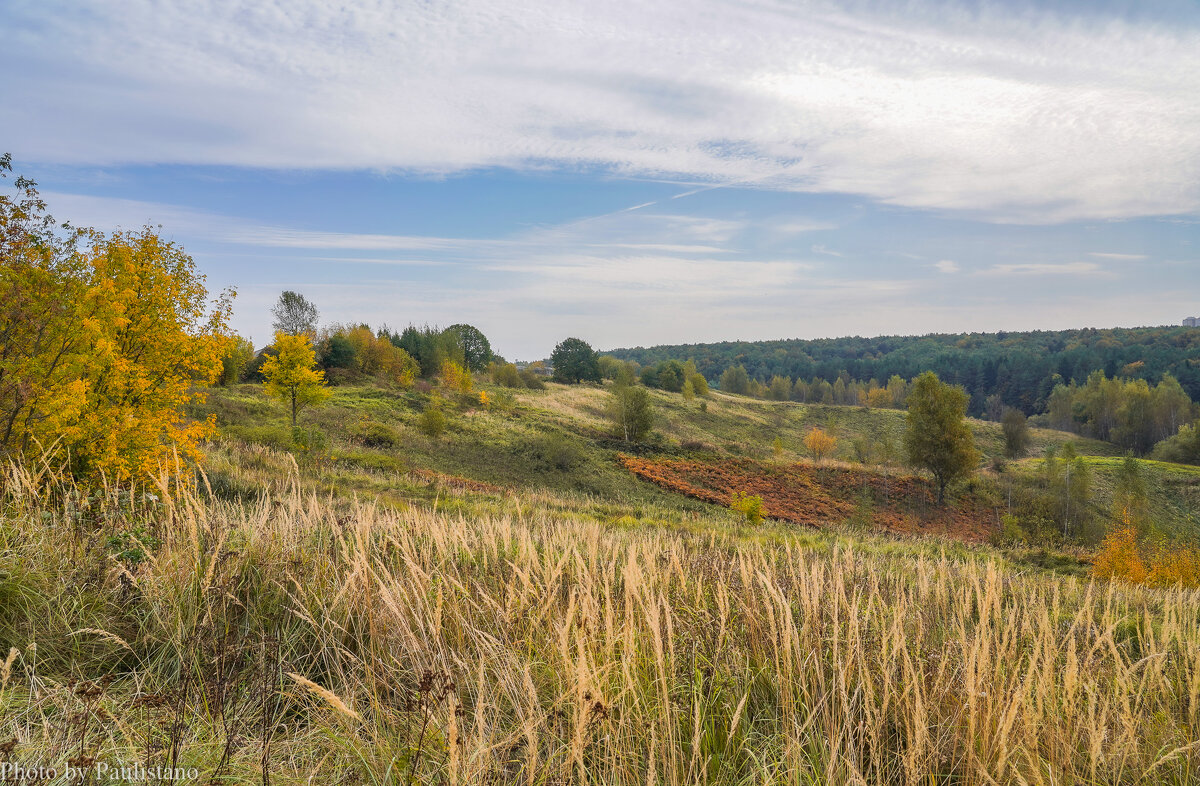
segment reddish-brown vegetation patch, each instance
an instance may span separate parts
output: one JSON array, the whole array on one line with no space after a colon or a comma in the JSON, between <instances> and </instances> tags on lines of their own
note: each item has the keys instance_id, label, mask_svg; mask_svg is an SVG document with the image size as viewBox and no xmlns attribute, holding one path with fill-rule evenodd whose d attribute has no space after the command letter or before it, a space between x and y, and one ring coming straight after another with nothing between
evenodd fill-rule
<instances>
[{"instance_id":1,"label":"reddish-brown vegetation patch","mask_svg":"<svg viewBox=\"0 0 1200 786\"><path fill-rule=\"evenodd\" d=\"M726 507L735 491L762 497L768 517L817 527L860 517L888 531L907 534L946 534L966 541L981 542L995 529L996 511L968 497L952 501L938 508L930 481L911 475L892 475L854 467L801 464L771 465L749 459L706 461L643 458L621 454L617 460L637 476L669 490Z\"/></svg>"}]
</instances>

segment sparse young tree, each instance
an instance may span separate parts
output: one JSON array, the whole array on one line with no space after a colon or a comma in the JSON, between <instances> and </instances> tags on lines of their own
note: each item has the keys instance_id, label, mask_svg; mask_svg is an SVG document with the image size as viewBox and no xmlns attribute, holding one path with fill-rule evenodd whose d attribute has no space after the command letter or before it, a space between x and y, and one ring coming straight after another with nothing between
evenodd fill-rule
<instances>
[{"instance_id":1,"label":"sparse young tree","mask_svg":"<svg viewBox=\"0 0 1200 786\"><path fill-rule=\"evenodd\" d=\"M697 373L693 373L688 376L688 382L690 383L695 394L700 397L706 397L709 393L709 386L706 379L702 374Z\"/></svg>"},{"instance_id":2,"label":"sparse young tree","mask_svg":"<svg viewBox=\"0 0 1200 786\"><path fill-rule=\"evenodd\" d=\"M826 456L832 452L836 445L836 438L828 434L822 429L814 427L807 434L804 441L806 448L815 460L819 462Z\"/></svg>"},{"instance_id":3,"label":"sparse young tree","mask_svg":"<svg viewBox=\"0 0 1200 786\"><path fill-rule=\"evenodd\" d=\"M926 469L933 475L938 490L937 499L939 505L944 502L946 488L949 483L974 471L979 461L979 454L975 447L973 434L965 421L968 397L965 391L958 387L942 383L934 372L925 372L914 381L907 399L908 410L906 431L904 441L908 462L914 466Z\"/></svg>"},{"instance_id":4,"label":"sparse young tree","mask_svg":"<svg viewBox=\"0 0 1200 786\"><path fill-rule=\"evenodd\" d=\"M761 524L765 515L763 499L759 496L751 495L736 490L731 497L731 509L741 514L747 524L757 526Z\"/></svg>"},{"instance_id":5,"label":"sparse young tree","mask_svg":"<svg viewBox=\"0 0 1200 786\"><path fill-rule=\"evenodd\" d=\"M262 367L265 390L270 397L290 405L292 427L296 427L298 413L302 407L321 404L330 397L330 391L324 385L324 372L315 367L315 351L307 336L277 332L275 338L276 355L266 359Z\"/></svg>"},{"instance_id":6,"label":"sparse young tree","mask_svg":"<svg viewBox=\"0 0 1200 786\"><path fill-rule=\"evenodd\" d=\"M608 407L608 415L615 425L618 436L628 442L639 441L649 433L654 421L653 410L648 391L644 388L629 384L617 384L614 388Z\"/></svg>"},{"instance_id":7,"label":"sparse young tree","mask_svg":"<svg viewBox=\"0 0 1200 786\"><path fill-rule=\"evenodd\" d=\"M274 318L273 327L276 332L294 336L306 336L312 339L316 334L317 329L318 311L316 307L302 295L290 290L283 291L272 311Z\"/></svg>"},{"instance_id":8,"label":"sparse young tree","mask_svg":"<svg viewBox=\"0 0 1200 786\"><path fill-rule=\"evenodd\" d=\"M776 401L785 401L789 400L791 395L792 385L790 378L776 375L772 379L767 392L767 398Z\"/></svg>"},{"instance_id":9,"label":"sparse young tree","mask_svg":"<svg viewBox=\"0 0 1200 786\"><path fill-rule=\"evenodd\" d=\"M1009 409L1004 412L1002 419L1002 428L1005 445L1005 455L1009 458L1018 458L1024 456L1028 450L1031 441L1031 437L1026 416L1018 409Z\"/></svg>"}]
</instances>

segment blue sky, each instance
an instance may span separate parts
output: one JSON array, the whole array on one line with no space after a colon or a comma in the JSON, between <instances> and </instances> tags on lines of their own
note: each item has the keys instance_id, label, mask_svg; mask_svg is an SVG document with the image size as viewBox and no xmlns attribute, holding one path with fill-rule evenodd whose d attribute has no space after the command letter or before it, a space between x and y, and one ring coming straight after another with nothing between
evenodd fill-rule
<instances>
[{"instance_id":1,"label":"blue sky","mask_svg":"<svg viewBox=\"0 0 1200 786\"><path fill-rule=\"evenodd\" d=\"M1200 9L1196 3L756 3L378 2L17 2L0 6L0 69L9 76L0 114L0 149L13 153L17 170L36 177L56 216L107 229L158 224L194 256L213 288L238 287L235 327L261 345L269 338L269 308L281 289L300 290L318 305L324 322L477 324L508 358L543 358L560 338L577 334L601 348L698 341L1176 323L1200 311Z\"/></svg>"}]
</instances>

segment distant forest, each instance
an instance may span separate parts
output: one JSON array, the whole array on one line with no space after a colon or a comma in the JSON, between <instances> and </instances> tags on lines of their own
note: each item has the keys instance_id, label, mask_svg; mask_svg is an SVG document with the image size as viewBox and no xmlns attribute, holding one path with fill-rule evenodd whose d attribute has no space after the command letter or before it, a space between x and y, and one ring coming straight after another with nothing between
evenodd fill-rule
<instances>
[{"instance_id":1,"label":"distant forest","mask_svg":"<svg viewBox=\"0 0 1200 786\"><path fill-rule=\"evenodd\" d=\"M1057 384L1084 383L1092 372L1099 371L1112 378L1143 379L1154 385L1167 373L1174 376L1193 400L1200 400L1200 327L1153 327L1149 328L1082 329L1063 331L1010 332L802 340L798 339L726 342L612 350L607 354L645 366L668 360L694 360L698 371L715 384L726 369L742 364L751 378L767 385L774 376L807 379L858 381L878 380L883 385L894 374L909 380L929 369L945 381L963 386L971 396L970 410L973 415L984 414L989 396L998 395L1004 405L1032 414L1046 411L1048 399Z\"/></svg>"}]
</instances>

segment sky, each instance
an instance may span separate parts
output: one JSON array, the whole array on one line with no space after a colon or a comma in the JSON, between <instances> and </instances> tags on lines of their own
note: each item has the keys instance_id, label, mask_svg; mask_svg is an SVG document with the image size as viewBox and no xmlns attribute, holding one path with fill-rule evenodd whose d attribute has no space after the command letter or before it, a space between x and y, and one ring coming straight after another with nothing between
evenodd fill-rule
<instances>
[{"instance_id":1,"label":"sky","mask_svg":"<svg viewBox=\"0 0 1200 786\"><path fill-rule=\"evenodd\" d=\"M298 290L317 305L323 321L385 325L472 323L509 359L541 359L566 336L579 336L599 349L725 340L1176 324L1200 311L1200 4L1193 2L739 2L692 0L521 3L474 0L412 2L7 0L1 6L0 152L12 153L15 171L35 178L55 217L109 231L154 225L192 254L212 290L237 287L234 327L260 346L270 341L272 305L283 289Z\"/></svg>"}]
</instances>

